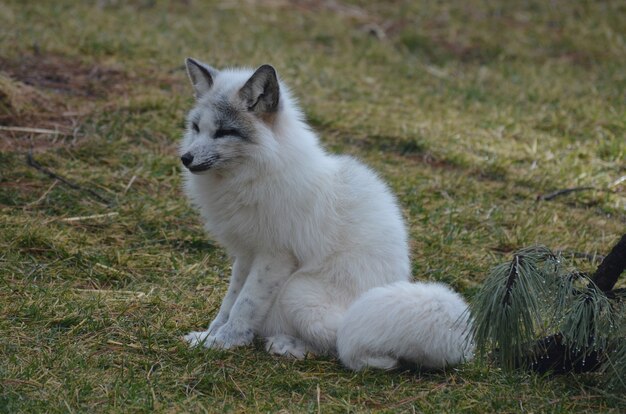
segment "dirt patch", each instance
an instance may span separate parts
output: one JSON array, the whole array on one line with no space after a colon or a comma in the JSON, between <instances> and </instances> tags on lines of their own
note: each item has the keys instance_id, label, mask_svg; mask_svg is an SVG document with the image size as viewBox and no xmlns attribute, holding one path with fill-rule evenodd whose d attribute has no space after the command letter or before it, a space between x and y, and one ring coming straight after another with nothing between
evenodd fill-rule
<instances>
[{"instance_id":1,"label":"dirt patch","mask_svg":"<svg viewBox=\"0 0 626 414\"><path fill-rule=\"evenodd\" d=\"M0 72L0 123L5 124L12 120L26 117L30 114L35 114L41 112L47 112L50 107L54 105L53 99L47 96L35 88L14 79L4 73Z\"/></svg>"},{"instance_id":2,"label":"dirt patch","mask_svg":"<svg viewBox=\"0 0 626 414\"><path fill-rule=\"evenodd\" d=\"M126 91L130 77L119 68L97 64L89 65L72 58L60 55L26 55L17 60L10 60L0 56L0 151L19 151L30 148L43 149L64 143L70 138L74 143L77 138L76 132L82 119L94 110L96 102L103 100L113 94L120 94Z\"/></svg>"},{"instance_id":3,"label":"dirt patch","mask_svg":"<svg viewBox=\"0 0 626 414\"><path fill-rule=\"evenodd\" d=\"M38 89L62 95L68 95L92 98L103 98L112 93L123 91L125 85L129 78L123 70L119 68L98 64L93 65L85 64L77 59L55 54L48 55L27 55L14 62L0 57L0 69L14 79Z\"/></svg>"},{"instance_id":4,"label":"dirt patch","mask_svg":"<svg viewBox=\"0 0 626 414\"><path fill-rule=\"evenodd\" d=\"M5 74L0 72L0 151L17 151L28 148L46 148L54 145L60 134L65 135L71 133L71 127L75 122L72 117L64 117L63 114L67 113L67 106L63 100L39 90L31 86L14 79ZM51 131L47 133L43 131Z\"/></svg>"}]
</instances>

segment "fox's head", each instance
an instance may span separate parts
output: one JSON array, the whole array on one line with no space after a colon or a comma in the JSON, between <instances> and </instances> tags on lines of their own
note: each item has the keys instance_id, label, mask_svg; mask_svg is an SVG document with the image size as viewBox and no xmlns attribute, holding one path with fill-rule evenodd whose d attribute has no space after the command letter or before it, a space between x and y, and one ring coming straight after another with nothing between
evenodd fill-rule
<instances>
[{"instance_id":1,"label":"fox's head","mask_svg":"<svg viewBox=\"0 0 626 414\"><path fill-rule=\"evenodd\" d=\"M187 71L195 92L196 104L188 114L186 131L180 148L181 162L191 173L200 174L218 170L223 171L243 163L249 164L258 161L272 153L275 146L274 133L276 119L283 106L278 78L275 69L269 65L263 65L254 71L243 69L228 69L219 71L194 59L186 58Z\"/></svg>"}]
</instances>

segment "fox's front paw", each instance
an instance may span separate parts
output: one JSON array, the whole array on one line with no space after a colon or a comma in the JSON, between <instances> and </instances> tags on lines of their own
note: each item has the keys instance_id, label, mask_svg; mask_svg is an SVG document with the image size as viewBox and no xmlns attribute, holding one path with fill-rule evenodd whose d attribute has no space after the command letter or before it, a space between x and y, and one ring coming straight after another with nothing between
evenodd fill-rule
<instances>
[{"instance_id":1,"label":"fox's front paw","mask_svg":"<svg viewBox=\"0 0 626 414\"><path fill-rule=\"evenodd\" d=\"M210 335L205 342L205 347L216 349L230 349L235 347L248 345L252 343L254 337L254 333L252 329L246 326L238 326L230 323L226 323L222 327L218 329L217 333Z\"/></svg>"},{"instance_id":2,"label":"fox's front paw","mask_svg":"<svg viewBox=\"0 0 626 414\"><path fill-rule=\"evenodd\" d=\"M191 347L203 346L212 349L229 349L240 346L244 346L252 343L254 333L252 329L245 327L237 327L230 324L226 323L215 333L210 329L206 331L192 332L184 336L185 341L189 343Z\"/></svg>"},{"instance_id":3,"label":"fox's front paw","mask_svg":"<svg viewBox=\"0 0 626 414\"><path fill-rule=\"evenodd\" d=\"M189 343L190 347L196 347L204 344L210 335L210 331L195 331L191 332L183 337L184 340Z\"/></svg>"}]
</instances>

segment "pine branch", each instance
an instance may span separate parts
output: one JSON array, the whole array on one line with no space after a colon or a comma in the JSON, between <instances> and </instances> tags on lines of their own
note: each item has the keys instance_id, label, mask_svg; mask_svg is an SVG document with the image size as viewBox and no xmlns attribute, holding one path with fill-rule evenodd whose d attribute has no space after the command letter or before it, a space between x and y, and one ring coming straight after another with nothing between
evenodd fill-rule
<instances>
[{"instance_id":1,"label":"pine branch","mask_svg":"<svg viewBox=\"0 0 626 414\"><path fill-rule=\"evenodd\" d=\"M541 373L561 374L571 372L579 373L600 370L614 388L623 389L626 385L623 376L626 370L626 289L613 289L619 277L626 267L626 235L624 235L598 267L592 278L587 274L574 269L564 270L560 258L544 247L531 247L516 252L511 261L494 267L469 307L474 320L473 333L479 356L492 355L504 369L524 368Z\"/></svg>"},{"instance_id":2,"label":"pine branch","mask_svg":"<svg viewBox=\"0 0 626 414\"><path fill-rule=\"evenodd\" d=\"M563 307L572 288L572 281L578 276L575 272L568 280L569 284L560 290L559 295L566 295L559 299L561 305L557 308L557 312L567 316L561 327L561 332L544 338L536 342L532 353L535 357L529 365L530 369L540 373L551 372L555 374L596 371L602 364L609 362L608 355L612 337L616 334L614 327L618 322L608 299L620 298L612 290L621 274L626 267L626 234L620 240L603 260L585 289L574 291L573 300L570 308ZM623 370L623 354L616 366Z\"/></svg>"},{"instance_id":3,"label":"pine branch","mask_svg":"<svg viewBox=\"0 0 626 414\"><path fill-rule=\"evenodd\" d=\"M511 369L518 365L526 356L529 343L535 340L535 327L541 325L542 313L542 304L551 281L546 282L558 268L558 260L550 250L541 246L536 246L517 251L510 262L494 267L481 289L477 294L471 304L471 312L474 319L473 332L479 355L484 357L488 348L499 349L493 354L502 366Z\"/></svg>"},{"instance_id":4,"label":"pine branch","mask_svg":"<svg viewBox=\"0 0 626 414\"><path fill-rule=\"evenodd\" d=\"M611 291L615 285L619 277L626 268L626 234L624 234L618 243L613 247L611 251L600 264L592 278L595 285L605 293Z\"/></svg>"}]
</instances>

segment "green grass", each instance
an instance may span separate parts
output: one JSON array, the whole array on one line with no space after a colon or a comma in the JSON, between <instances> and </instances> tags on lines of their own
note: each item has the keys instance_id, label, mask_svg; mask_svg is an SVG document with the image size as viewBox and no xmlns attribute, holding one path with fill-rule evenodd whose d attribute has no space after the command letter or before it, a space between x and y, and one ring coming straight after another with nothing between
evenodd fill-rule
<instances>
[{"instance_id":1,"label":"green grass","mask_svg":"<svg viewBox=\"0 0 626 414\"><path fill-rule=\"evenodd\" d=\"M353 154L377 169L399 196L409 226L415 278L446 281L471 299L490 267L508 258L507 253L535 243L573 251L605 254L626 227L626 183L616 181L626 175L626 26L626 6L620 1L543 2L377 2L272 1L228 2L172 1L24 2L0 2L0 126L58 129L63 135L0 131L0 412L221 412L225 411L354 412L620 412L626 409L625 397L600 388L594 375L545 378L523 373L507 374L492 365L475 362L445 373L350 372L328 357L295 362L265 355L260 344L230 352L189 350L179 336L209 323L225 293L230 269L225 252L203 233L201 223L181 194L177 144L192 97L182 65L184 57L193 56L217 66L273 64L299 98L308 118L331 151ZM38 163L84 188L76 191L27 165L24 157L30 147ZM536 196L576 185L597 188L541 202ZM106 205L83 190L91 189L110 202Z\"/></svg>"}]
</instances>

